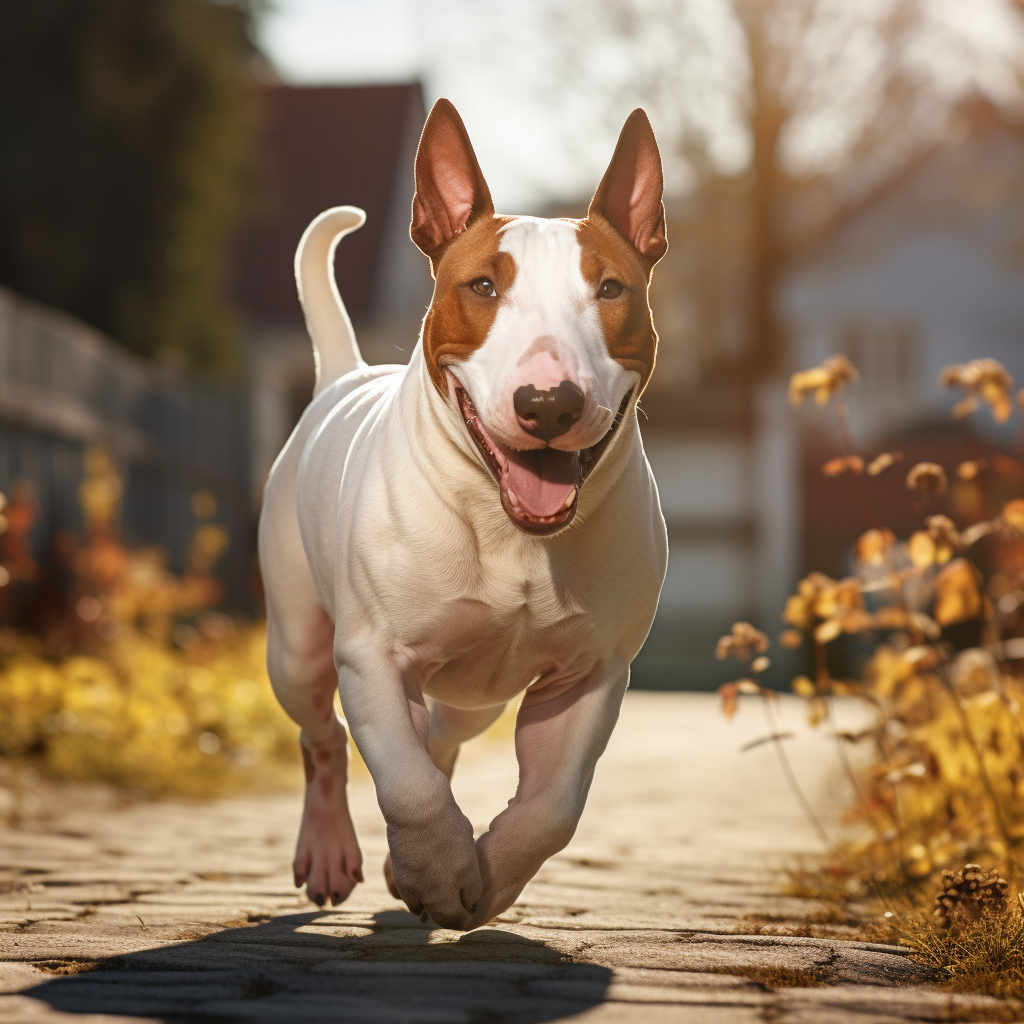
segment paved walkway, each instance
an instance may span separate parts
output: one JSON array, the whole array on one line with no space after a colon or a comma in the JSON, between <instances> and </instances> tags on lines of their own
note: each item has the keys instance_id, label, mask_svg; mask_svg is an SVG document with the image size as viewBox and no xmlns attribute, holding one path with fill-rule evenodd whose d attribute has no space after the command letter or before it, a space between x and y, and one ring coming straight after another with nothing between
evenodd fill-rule
<instances>
[{"instance_id":1,"label":"paved walkway","mask_svg":"<svg viewBox=\"0 0 1024 1024\"><path fill-rule=\"evenodd\" d=\"M768 744L740 755L739 745L764 731L757 706L745 707L733 724L722 721L710 696L631 693L595 781L586 815L571 846L547 864L519 901L497 924L466 935L422 925L387 894L379 870L385 849L383 826L368 779L356 780L351 797L370 879L341 908L320 910L296 896L288 872L300 804L294 794L205 804L149 803L103 810L82 799L49 821L43 817L0 833L0 994L0 1022L242 1021L392 1024L536 1024L551 1021L711 1024L954 1021L1003 1020L992 1000L949 996L927 984L926 974L898 948L842 941L835 926L822 938L796 937L815 905L780 895L781 868L796 855L820 848L786 788ZM475 823L483 828L514 790L514 764L509 741L486 737L468 746L456 775L457 798ZM823 735L802 733L789 744L795 765L827 818L848 799ZM786 725L799 728L800 710L793 704L785 708Z\"/></svg>"}]
</instances>

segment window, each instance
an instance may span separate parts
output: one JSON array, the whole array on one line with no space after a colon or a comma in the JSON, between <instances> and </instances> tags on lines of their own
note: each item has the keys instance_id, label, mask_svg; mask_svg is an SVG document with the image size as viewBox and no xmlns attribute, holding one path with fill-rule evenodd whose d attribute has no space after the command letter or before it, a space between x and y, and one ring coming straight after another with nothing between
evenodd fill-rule
<instances>
[{"instance_id":1,"label":"window","mask_svg":"<svg viewBox=\"0 0 1024 1024\"><path fill-rule=\"evenodd\" d=\"M918 325L908 320L849 321L839 330L838 350L847 356L860 373L863 383L873 391L894 394L902 394L913 390L920 377L921 339Z\"/></svg>"}]
</instances>

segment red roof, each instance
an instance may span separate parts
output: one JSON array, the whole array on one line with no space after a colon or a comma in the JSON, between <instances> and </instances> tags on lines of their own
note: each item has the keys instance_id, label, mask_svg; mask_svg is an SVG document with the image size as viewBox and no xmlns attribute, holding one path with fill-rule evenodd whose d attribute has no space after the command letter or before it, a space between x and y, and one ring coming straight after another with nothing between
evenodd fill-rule
<instances>
[{"instance_id":1,"label":"red roof","mask_svg":"<svg viewBox=\"0 0 1024 1024\"><path fill-rule=\"evenodd\" d=\"M327 207L351 204L365 209L368 223L339 248L336 263L338 283L351 316L357 320L371 316L389 216L399 189L412 195L412 166L397 166L409 132L419 130L425 117L421 87L417 84L314 88L270 86L261 89L263 201L257 215L238 233L232 257L231 277L233 300L250 323L280 326L303 323L291 266L297 244L308 223Z\"/></svg>"}]
</instances>

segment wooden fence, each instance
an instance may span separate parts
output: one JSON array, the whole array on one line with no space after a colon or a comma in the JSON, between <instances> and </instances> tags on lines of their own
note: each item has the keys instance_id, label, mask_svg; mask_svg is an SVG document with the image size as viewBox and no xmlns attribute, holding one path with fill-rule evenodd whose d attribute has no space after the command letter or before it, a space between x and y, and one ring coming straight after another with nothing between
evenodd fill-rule
<instances>
[{"instance_id":1,"label":"wooden fence","mask_svg":"<svg viewBox=\"0 0 1024 1024\"><path fill-rule=\"evenodd\" d=\"M188 506L195 489L209 489L220 503L217 519L228 527L232 544L221 566L231 603L244 603L251 573L255 513L250 485L246 401L242 390L202 387L173 372L131 355L91 328L62 313L25 300L0 287L0 489L8 493L18 480L29 480L40 502L41 516L33 534L34 556L45 561L54 532L63 527L81 528L77 491L83 475L83 451L100 444L114 456L125 476L122 527L128 540L165 546L179 571L196 521Z\"/></svg>"}]
</instances>

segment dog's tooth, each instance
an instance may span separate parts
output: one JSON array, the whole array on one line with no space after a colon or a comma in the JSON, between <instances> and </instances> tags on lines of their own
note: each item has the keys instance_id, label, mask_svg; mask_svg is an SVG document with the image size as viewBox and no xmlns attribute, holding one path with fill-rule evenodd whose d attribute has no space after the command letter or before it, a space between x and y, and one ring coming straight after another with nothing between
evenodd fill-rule
<instances>
[{"instance_id":1,"label":"dog's tooth","mask_svg":"<svg viewBox=\"0 0 1024 1024\"><path fill-rule=\"evenodd\" d=\"M561 508L565 509L569 508L577 496L577 491L574 487Z\"/></svg>"},{"instance_id":2,"label":"dog's tooth","mask_svg":"<svg viewBox=\"0 0 1024 1024\"><path fill-rule=\"evenodd\" d=\"M510 503L518 509L519 501L518 497L514 491L508 488L507 495Z\"/></svg>"}]
</instances>

